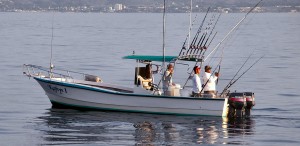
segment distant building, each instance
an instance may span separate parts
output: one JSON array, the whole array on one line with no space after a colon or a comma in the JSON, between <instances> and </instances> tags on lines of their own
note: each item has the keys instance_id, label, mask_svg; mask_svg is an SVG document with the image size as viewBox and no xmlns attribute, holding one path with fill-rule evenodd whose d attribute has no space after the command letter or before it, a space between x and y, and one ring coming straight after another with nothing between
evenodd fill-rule
<instances>
[{"instance_id":1,"label":"distant building","mask_svg":"<svg viewBox=\"0 0 300 146\"><path fill-rule=\"evenodd\" d=\"M108 7L108 12L114 12L113 8L112 7Z\"/></svg>"},{"instance_id":2,"label":"distant building","mask_svg":"<svg viewBox=\"0 0 300 146\"><path fill-rule=\"evenodd\" d=\"M121 4L115 4L114 8L116 12L117 11L122 11L123 9L123 5Z\"/></svg>"},{"instance_id":3,"label":"distant building","mask_svg":"<svg viewBox=\"0 0 300 146\"><path fill-rule=\"evenodd\" d=\"M295 9L291 10L292 13L296 13L297 11L298 10L293 10Z\"/></svg>"}]
</instances>

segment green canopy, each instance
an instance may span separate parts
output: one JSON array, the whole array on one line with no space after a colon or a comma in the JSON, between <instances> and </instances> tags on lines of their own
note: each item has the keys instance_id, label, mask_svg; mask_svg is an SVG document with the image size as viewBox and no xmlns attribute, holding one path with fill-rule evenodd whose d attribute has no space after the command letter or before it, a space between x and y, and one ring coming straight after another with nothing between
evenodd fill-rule
<instances>
[{"instance_id":1,"label":"green canopy","mask_svg":"<svg viewBox=\"0 0 300 146\"><path fill-rule=\"evenodd\" d=\"M144 55L130 55L128 56L124 56L123 59L130 59L139 60L152 61L156 61L163 62L163 56L150 56L146 55L148 56ZM165 56L165 61L168 62L169 62L176 59L178 57L176 56Z\"/></svg>"}]
</instances>

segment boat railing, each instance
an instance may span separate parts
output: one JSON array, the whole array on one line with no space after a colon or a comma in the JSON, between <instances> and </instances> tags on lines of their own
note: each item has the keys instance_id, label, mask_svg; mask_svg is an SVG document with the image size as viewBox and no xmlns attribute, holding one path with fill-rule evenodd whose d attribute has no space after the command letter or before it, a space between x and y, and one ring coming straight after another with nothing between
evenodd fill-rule
<instances>
[{"instance_id":1,"label":"boat railing","mask_svg":"<svg viewBox=\"0 0 300 146\"><path fill-rule=\"evenodd\" d=\"M65 82L75 82L75 80L74 78L88 81L101 82L101 80L99 77L92 75L79 72L72 71L63 69L60 69L56 68L50 71L50 69L48 68L36 65L28 64L24 64L23 67L23 74L29 77L50 78L48 79L53 80Z\"/></svg>"}]
</instances>

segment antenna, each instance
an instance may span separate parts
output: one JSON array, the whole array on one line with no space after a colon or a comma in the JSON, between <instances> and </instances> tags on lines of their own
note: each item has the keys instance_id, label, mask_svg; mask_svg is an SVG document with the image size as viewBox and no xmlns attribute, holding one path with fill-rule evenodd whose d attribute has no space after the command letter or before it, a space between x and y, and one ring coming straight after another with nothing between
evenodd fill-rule
<instances>
[{"instance_id":1,"label":"antenna","mask_svg":"<svg viewBox=\"0 0 300 146\"><path fill-rule=\"evenodd\" d=\"M53 47L53 41L54 27L54 13L53 11L52 22L52 29L51 27L52 32L51 39L51 50L50 54L51 52L50 59L50 65L49 70L50 68L50 73L52 73L52 70L54 66L52 63L53 49L52 45Z\"/></svg>"},{"instance_id":2,"label":"antenna","mask_svg":"<svg viewBox=\"0 0 300 146\"><path fill-rule=\"evenodd\" d=\"M188 45L186 46L190 46L190 38L192 26L192 0L190 1L190 5L191 9L190 7L189 21L189 27L188 40Z\"/></svg>"},{"instance_id":3,"label":"antenna","mask_svg":"<svg viewBox=\"0 0 300 146\"><path fill-rule=\"evenodd\" d=\"M165 71L165 20L166 6L166 0L164 0L164 4L163 15L163 57L162 70Z\"/></svg>"}]
</instances>

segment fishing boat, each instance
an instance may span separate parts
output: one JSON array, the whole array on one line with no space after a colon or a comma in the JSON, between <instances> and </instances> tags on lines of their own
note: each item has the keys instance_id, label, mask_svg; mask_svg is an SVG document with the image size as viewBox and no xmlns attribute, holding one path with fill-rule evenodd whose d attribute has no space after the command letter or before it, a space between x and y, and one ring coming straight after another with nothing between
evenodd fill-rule
<instances>
[{"instance_id":1,"label":"fishing boat","mask_svg":"<svg viewBox=\"0 0 300 146\"><path fill-rule=\"evenodd\" d=\"M53 106L60 106L100 110L107 110L127 112L136 112L160 114L192 115L226 116L228 100L227 98L204 98L184 97L179 94L171 96L172 95L162 95L157 92L157 90L151 90L138 86L130 88L112 84L101 82L98 77L85 74L80 74L86 79L84 80L75 79L71 76L67 75L71 71L66 71L66 74L61 74L52 72L50 75L46 76L47 72L46 68L41 68L43 67L32 65L23 65L29 71L25 73L27 76L32 77L38 82L45 91L46 94L49 98ZM90 80L94 78L94 82Z\"/></svg>"},{"instance_id":2,"label":"fishing boat","mask_svg":"<svg viewBox=\"0 0 300 146\"><path fill-rule=\"evenodd\" d=\"M214 97L203 94L199 97L192 97L189 91L183 86L175 85L165 90L160 85L161 79L159 82L145 81L141 78L146 78L147 66L157 66L156 72L163 74L165 63L173 63L175 66L178 61L183 61L196 62L195 66L199 63L202 65L205 61L204 54L209 46L215 35L211 35L219 17L209 24L210 31L201 32L204 21L209 10L208 10L192 42L186 47L185 42L178 56L153 56L131 55L123 57L123 59L132 59L138 61L135 71L134 80L132 85L124 86L109 83L95 75L86 74L62 69L54 68L50 62L50 68L29 64L23 64L23 74L36 80L44 90L53 106L63 107L78 108L94 110L102 110L128 112L148 113L155 114L188 115L224 116L250 116L250 111L255 104L253 92L234 92L232 93L227 90L236 80L232 82L221 92ZM220 43L222 43L225 39L246 17L257 5L256 5L224 38ZM153 62L162 62L162 65L158 65ZM212 51L218 48L219 43ZM188 74L188 78L192 75L193 74ZM139 64L147 65L144 66Z\"/></svg>"},{"instance_id":3,"label":"fishing boat","mask_svg":"<svg viewBox=\"0 0 300 146\"><path fill-rule=\"evenodd\" d=\"M34 78L42 87L54 107L63 107L78 108L94 110L103 110L129 112L134 112L158 114L189 115L222 116L226 117L231 113L236 116L236 112L240 107L241 116L246 114L247 111L250 116L250 111L253 105L246 104L247 98L251 103L254 99L254 95L247 96L243 93L235 95L229 98L228 93L226 96L214 98L208 96L198 97L193 97L182 88L178 86L168 89L168 93L162 93L162 90L155 84L150 85L139 80L138 80L137 76L144 76L146 67L139 67L140 65L135 69L135 77L136 79L132 87L124 86L113 84L105 83L100 77L92 75L65 70L57 69L50 71L49 68L28 64L23 64L23 72L26 76ZM123 57L126 59L134 59L141 63L151 64L152 62L164 60L162 56L145 56L131 55ZM168 61L174 60L178 56L165 56L165 60ZM231 110L229 103L234 100L233 107Z\"/></svg>"}]
</instances>

